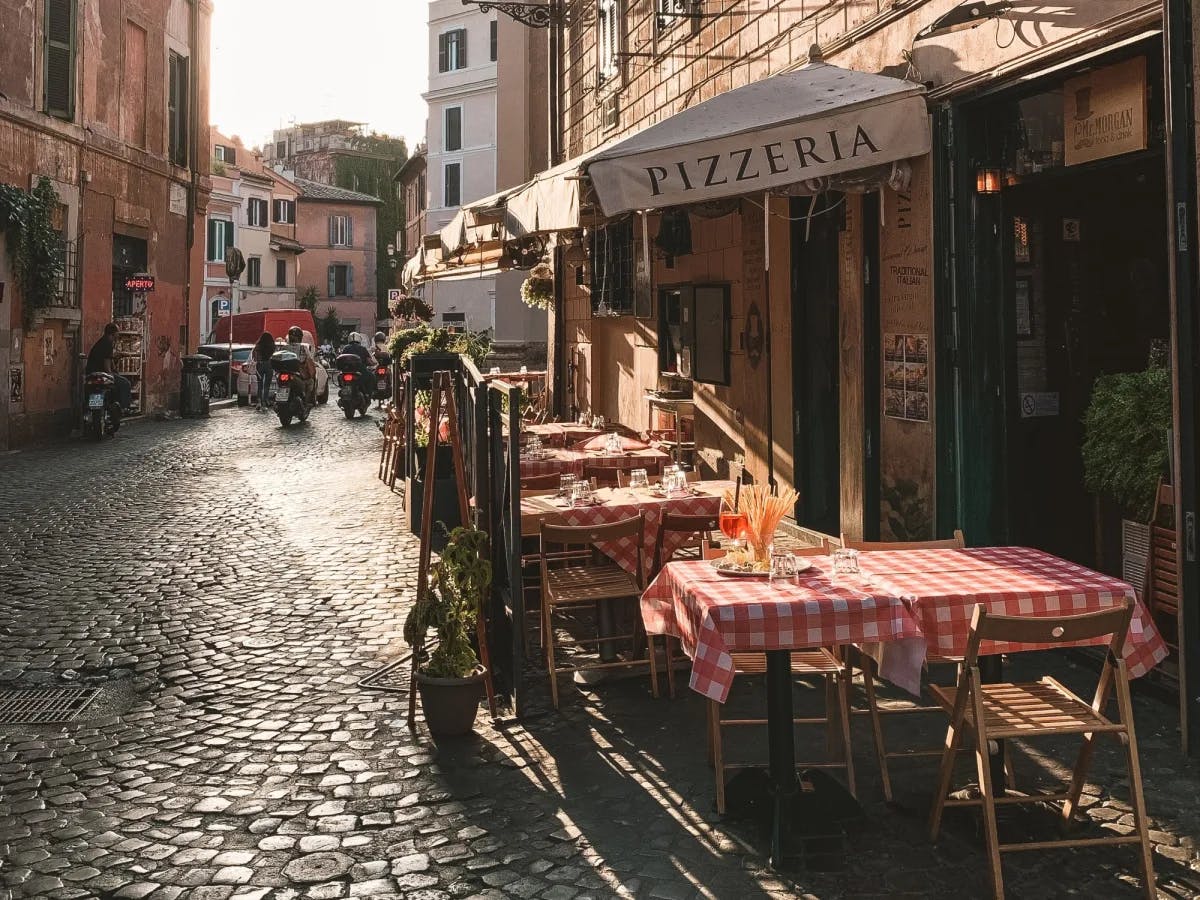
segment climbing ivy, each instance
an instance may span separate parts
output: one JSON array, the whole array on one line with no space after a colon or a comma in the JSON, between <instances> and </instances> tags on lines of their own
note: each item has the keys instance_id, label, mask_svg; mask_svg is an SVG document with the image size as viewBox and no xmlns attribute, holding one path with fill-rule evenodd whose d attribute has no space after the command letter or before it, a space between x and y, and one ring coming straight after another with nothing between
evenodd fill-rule
<instances>
[{"instance_id":1,"label":"climbing ivy","mask_svg":"<svg viewBox=\"0 0 1200 900\"><path fill-rule=\"evenodd\" d=\"M53 215L59 204L58 196L48 178L40 178L32 193L10 185L0 184L0 227L5 234L7 250L22 298L26 325L30 324L38 312L52 304L59 294L59 285L64 269L63 239L53 225Z\"/></svg>"}]
</instances>

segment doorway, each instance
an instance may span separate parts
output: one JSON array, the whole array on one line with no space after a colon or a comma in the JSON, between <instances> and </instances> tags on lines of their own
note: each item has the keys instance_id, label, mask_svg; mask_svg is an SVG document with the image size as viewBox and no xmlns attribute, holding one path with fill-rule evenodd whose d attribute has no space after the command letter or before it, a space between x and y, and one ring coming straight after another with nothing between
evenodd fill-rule
<instances>
[{"instance_id":1,"label":"doorway","mask_svg":"<svg viewBox=\"0 0 1200 900\"><path fill-rule=\"evenodd\" d=\"M790 205L792 224L792 305L795 486L799 494L796 511L797 524L827 535L840 536L840 471L838 237L842 221L842 195L824 194L811 198L793 198Z\"/></svg>"}]
</instances>

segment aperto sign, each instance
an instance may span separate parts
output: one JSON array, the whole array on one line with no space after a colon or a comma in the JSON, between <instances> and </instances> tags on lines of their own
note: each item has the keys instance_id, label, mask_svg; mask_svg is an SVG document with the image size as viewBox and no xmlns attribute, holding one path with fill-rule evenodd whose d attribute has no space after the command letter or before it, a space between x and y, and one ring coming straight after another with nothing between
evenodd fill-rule
<instances>
[{"instance_id":1,"label":"aperto sign","mask_svg":"<svg viewBox=\"0 0 1200 900\"><path fill-rule=\"evenodd\" d=\"M138 293L146 293L155 291L155 277L147 273L138 273L126 276L124 284L127 291Z\"/></svg>"}]
</instances>

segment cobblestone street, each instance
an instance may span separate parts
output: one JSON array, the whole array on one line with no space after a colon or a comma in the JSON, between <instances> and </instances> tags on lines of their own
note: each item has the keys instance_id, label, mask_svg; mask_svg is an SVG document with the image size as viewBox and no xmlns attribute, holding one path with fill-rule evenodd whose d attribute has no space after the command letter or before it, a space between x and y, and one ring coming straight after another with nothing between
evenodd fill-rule
<instances>
[{"instance_id":1,"label":"cobblestone street","mask_svg":"<svg viewBox=\"0 0 1200 900\"><path fill-rule=\"evenodd\" d=\"M205 421L137 422L100 445L80 443L0 457L0 689L68 684L102 686L102 705L69 727L0 726L0 897L295 900L301 898L388 897L654 898L804 896L831 898L987 896L987 872L974 815L957 813L937 846L927 840L925 816L933 781L933 762L895 764L896 807L883 805L865 720L855 722L856 764L868 823L848 836L848 865L840 871L800 871L792 882L768 871L756 831L718 819L703 747L704 706L696 695L653 701L645 678L613 683L588 695L566 687L562 711L492 724L482 712L475 737L436 744L405 726L406 697L363 688L359 682L404 651L399 632L415 581L417 542L402 529L400 499L375 478L380 433L373 418L346 422L334 404L316 409L309 424L282 430L273 416L226 408ZM1135 699L1159 885L1164 897L1200 897L1198 775L1178 751L1177 719L1170 704L1140 690ZM1121 851L1011 854L1004 862L1013 897L1139 896L1136 855ZM1128 793L1119 754L1103 743L1085 795L1090 829L1128 832ZM1018 755L1018 775L1031 782L1059 772L1049 758L1072 758L1067 744ZM1051 661L1058 676L1082 690L1095 681L1089 669L1059 657ZM911 743L939 743L938 724L925 717Z\"/></svg>"}]
</instances>

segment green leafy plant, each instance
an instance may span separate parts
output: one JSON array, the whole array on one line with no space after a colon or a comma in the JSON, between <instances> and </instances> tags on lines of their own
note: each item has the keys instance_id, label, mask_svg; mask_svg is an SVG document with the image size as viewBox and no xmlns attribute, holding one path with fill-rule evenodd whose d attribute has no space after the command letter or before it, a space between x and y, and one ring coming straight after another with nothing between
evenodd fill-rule
<instances>
[{"instance_id":1,"label":"green leafy plant","mask_svg":"<svg viewBox=\"0 0 1200 900\"><path fill-rule=\"evenodd\" d=\"M434 315L434 309L417 295L409 295L393 300L389 305L389 313L394 319L409 320L419 320L423 322L430 322Z\"/></svg>"},{"instance_id":2,"label":"green leafy plant","mask_svg":"<svg viewBox=\"0 0 1200 900\"><path fill-rule=\"evenodd\" d=\"M298 308L306 310L314 315L319 298L319 294L315 286L310 285L298 296L297 300Z\"/></svg>"},{"instance_id":3,"label":"green leafy plant","mask_svg":"<svg viewBox=\"0 0 1200 900\"><path fill-rule=\"evenodd\" d=\"M336 346L341 342L341 323L335 309L331 306L327 310L325 314L318 323L319 339Z\"/></svg>"},{"instance_id":4,"label":"green leafy plant","mask_svg":"<svg viewBox=\"0 0 1200 900\"><path fill-rule=\"evenodd\" d=\"M1163 365L1151 365L1145 371L1104 375L1096 379L1089 404L1083 418L1084 438L1082 449L1085 484L1090 491L1110 497L1131 518L1146 522L1151 515L1159 478L1166 470L1168 458L1168 432L1172 425L1171 371Z\"/></svg>"},{"instance_id":5,"label":"green leafy plant","mask_svg":"<svg viewBox=\"0 0 1200 900\"><path fill-rule=\"evenodd\" d=\"M409 613L404 625L404 637L409 646L421 646L429 630L435 629L438 643L422 670L429 676L447 678L466 678L474 673L480 662L471 641L493 578L487 533L468 526L452 529L440 558L431 568L429 584Z\"/></svg>"},{"instance_id":6,"label":"green leafy plant","mask_svg":"<svg viewBox=\"0 0 1200 900\"><path fill-rule=\"evenodd\" d=\"M553 272L549 265L542 263L533 268L521 286L521 296L524 303L532 308L548 310L553 305L554 295L554 285Z\"/></svg>"},{"instance_id":7,"label":"green leafy plant","mask_svg":"<svg viewBox=\"0 0 1200 900\"><path fill-rule=\"evenodd\" d=\"M408 370L413 356L434 353L454 353L468 357L476 367L481 367L491 350L491 331L471 332L452 332L444 328L435 328L425 323L416 326L399 330L392 334L389 344L393 359L398 360L402 368Z\"/></svg>"},{"instance_id":8,"label":"green leafy plant","mask_svg":"<svg viewBox=\"0 0 1200 900\"><path fill-rule=\"evenodd\" d=\"M54 227L53 216L59 205L58 195L49 180L42 177L31 193L10 185L0 184L0 227L4 232L14 275L22 295L25 323L30 324L39 311L51 305L59 297L59 286L64 270L64 249L62 237Z\"/></svg>"}]
</instances>

